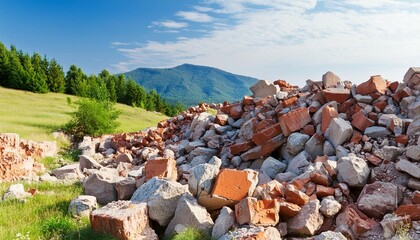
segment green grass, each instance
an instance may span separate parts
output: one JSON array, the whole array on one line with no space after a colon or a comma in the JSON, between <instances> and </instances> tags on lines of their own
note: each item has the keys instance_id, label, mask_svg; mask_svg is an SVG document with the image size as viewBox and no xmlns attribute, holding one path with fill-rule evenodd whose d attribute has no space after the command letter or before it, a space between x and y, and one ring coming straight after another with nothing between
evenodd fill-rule
<instances>
[{"instance_id":1,"label":"green grass","mask_svg":"<svg viewBox=\"0 0 420 240\"><path fill-rule=\"evenodd\" d=\"M52 132L58 129L68 122L70 118L69 113L74 111L75 109L67 104L67 98L70 97L72 103L78 99L74 96L54 93L43 94L39 94L23 91L4 88L0 87L0 132L10 132L17 133L24 139L38 141L49 141L53 140ZM148 127L155 126L160 121L169 117L162 114L153 112L149 112L143 109L130 107L126 105L118 104L115 107L122 112L118 120L120 125L116 132L133 132L141 130Z\"/></svg>"},{"instance_id":2,"label":"green grass","mask_svg":"<svg viewBox=\"0 0 420 240\"><path fill-rule=\"evenodd\" d=\"M187 228L182 232L171 237L170 239L173 240L213 240L209 235L205 233L198 229L192 228Z\"/></svg>"},{"instance_id":3,"label":"green grass","mask_svg":"<svg viewBox=\"0 0 420 240\"><path fill-rule=\"evenodd\" d=\"M83 193L83 187L79 184L75 184L69 185L44 182L43 183L25 184L25 189L31 188L35 188L40 192L32 197L28 198L26 202L11 200L0 202L0 239L89 239L114 239L110 237L92 232L88 218L76 219L71 217L68 213L68 207L71 199ZM3 196L10 184L4 183L0 185L0 196ZM19 234L22 237L18 238Z\"/></svg>"}]
</instances>

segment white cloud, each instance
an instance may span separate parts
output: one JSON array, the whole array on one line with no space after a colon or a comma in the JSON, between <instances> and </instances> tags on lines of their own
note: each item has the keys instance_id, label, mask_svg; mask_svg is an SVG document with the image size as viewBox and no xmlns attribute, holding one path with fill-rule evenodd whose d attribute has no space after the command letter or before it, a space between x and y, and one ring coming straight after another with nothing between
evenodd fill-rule
<instances>
[{"instance_id":1,"label":"white cloud","mask_svg":"<svg viewBox=\"0 0 420 240\"><path fill-rule=\"evenodd\" d=\"M176 13L176 16L182 17L183 19L194 22L206 23L211 22L214 20L213 17L212 17L207 14L198 12L188 11L180 11Z\"/></svg>"},{"instance_id":2,"label":"white cloud","mask_svg":"<svg viewBox=\"0 0 420 240\"><path fill-rule=\"evenodd\" d=\"M365 5L363 12L354 7L355 1L350 2L321 1L322 8L314 1L299 1L239 0L226 1L218 0L206 0L215 11L224 12L227 18L235 19L234 24L216 26L216 21L207 33L193 37L179 36L171 41L153 42L145 42L141 45L132 48L121 46L118 50L128 59L115 65L119 71L125 71L142 66L153 67L170 67L187 62L194 64L213 66L236 73L270 80L285 79L294 84L303 85L306 79L320 80L323 73L330 70L335 72L343 79L359 82L367 80L371 75L380 74L391 80L401 80L407 68L418 63L420 48L420 15L411 7L404 2L388 1L399 8L381 4Z\"/></svg>"},{"instance_id":3,"label":"white cloud","mask_svg":"<svg viewBox=\"0 0 420 240\"><path fill-rule=\"evenodd\" d=\"M153 25L168 28L172 28L177 29L184 28L188 26L188 23L182 22L178 22L171 20L166 20L168 21L153 22Z\"/></svg>"}]
</instances>

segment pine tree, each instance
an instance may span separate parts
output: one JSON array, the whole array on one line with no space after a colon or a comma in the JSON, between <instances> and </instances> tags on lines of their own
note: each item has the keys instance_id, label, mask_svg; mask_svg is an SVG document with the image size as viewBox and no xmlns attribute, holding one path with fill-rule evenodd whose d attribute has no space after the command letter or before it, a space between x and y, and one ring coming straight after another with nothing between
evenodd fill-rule
<instances>
[{"instance_id":1,"label":"pine tree","mask_svg":"<svg viewBox=\"0 0 420 240\"><path fill-rule=\"evenodd\" d=\"M9 78L9 67L10 69L9 62L9 52L7 48L0 42L0 86L9 87L10 87Z\"/></svg>"},{"instance_id":2,"label":"pine tree","mask_svg":"<svg viewBox=\"0 0 420 240\"><path fill-rule=\"evenodd\" d=\"M81 69L74 65L71 65L69 70L66 75L65 79L66 83L66 93L69 94L80 96L86 96L87 94L87 90L88 90L86 81L87 79L86 75L85 75Z\"/></svg>"},{"instance_id":3,"label":"pine tree","mask_svg":"<svg viewBox=\"0 0 420 240\"><path fill-rule=\"evenodd\" d=\"M49 89L47 83L47 76L45 64L42 59L40 55L38 53L34 53L31 60L34 72L33 76L30 82L31 84L30 88L29 90L34 92L41 93L45 93L49 91Z\"/></svg>"},{"instance_id":4,"label":"pine tree","mask_svg":"<svg viewBox=\"0 0 420 240\"><path fill-rule=\"evenodd\" d=\"M52 59L49 64L48 67L48 73L47 82L49 89L51 92L62 93L65 91L65 79L63 69L57 62L55 59Z\"/></svg>"}]
</instances>

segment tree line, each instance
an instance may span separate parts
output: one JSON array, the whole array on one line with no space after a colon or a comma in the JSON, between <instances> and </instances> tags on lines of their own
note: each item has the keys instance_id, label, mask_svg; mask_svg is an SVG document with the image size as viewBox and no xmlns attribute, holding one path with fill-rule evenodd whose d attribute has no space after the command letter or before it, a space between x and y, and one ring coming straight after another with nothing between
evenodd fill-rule
<instances>
[{"instance_id":1,"label":"tree line","mask_svg":"<svg viewBox=\"0 0 420 240\"><path fill-rule=\"evenodd\" d=\"M13 45L8 49L0 41L0 86L4 87L29 91L37 93L46 93L50 92L63 93L104 101L116 102L126 104L135 107L140 107L150 111L157 111L169 116L175 116L185 108L179 103L175 105L170 104L157 93L156 90L147 91L144 87L138 84L132 79L126 79L124 75L118 75L110 74L107 70L103 70L97 75L92 74L88 76L83 72L81 68L75 65L71 65L68 71L65 73L62 66L54 59L49 60L37 53L30 55L19 50Z\"/></svg>"}]
</instances>

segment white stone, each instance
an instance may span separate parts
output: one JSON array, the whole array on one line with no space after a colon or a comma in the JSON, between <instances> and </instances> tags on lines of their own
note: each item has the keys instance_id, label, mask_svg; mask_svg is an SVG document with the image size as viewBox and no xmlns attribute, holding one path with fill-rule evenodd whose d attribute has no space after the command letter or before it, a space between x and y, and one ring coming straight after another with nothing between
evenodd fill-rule
<instances>
[{"instance_id":1,"label":"white stone","mask_svg":"<svg viewBox=\"0 0 420 240\"><path fill-rule=\"evenodd\" d=\"M278 173L284 172L287 166L282 162L272 157L269 157L265 159L260 169L260 173L261 171L272 179L274 179Z\"/></svg>"},{"instance_id":2,"label":"white stone","mask_svg":"<svg viewBox=\"0 0 420 240\"><path fill-rule=\"evenodd\" d=\"M117 200L117 193L115 187L115 185L118 180L118 175L115 175L109 172L103 171L98 171L86 178L83 184L85 190L85 194L95 196L97 199L98 203L104 205L110 202Z\"/></svg>"},{"instance_id":3,"label":"white stone","mask_svg":"<svg viewBox=\"0 0 420 240\"><path fill-rule=\"evenodd\" d=\"M355 187L363 187L366 183L369 177L370 170L366 162L362 159L357 157L353 154L349 154L347 157L343 157L338 160L337 165L337 181L346 183L350 186Z\"/></svg>"},{"instance_id":4,"label":"white stone","mask_svg":"<svg viewBox=\"0 0 420 240\"><path fill-rule=\"evenodd\" d=\"M98 208L98 206L97 201L95 196L85 195L81 195L77 197L72 199L70 203L68 211L74 216L83 216L88 217L90 213L94 210Z\"/></svg>"},{"instance_id":5,"label":"white stone","mask_svg":"<svg viewBox=\"0 0 420 240\"><path fill-rule=\"evenodd\" d=\"M187 227L194 228L200 230L209 235L211 234L214 223L210 215L205 208L198 204L197 200L193 196L186 192L179 200L176 208L174 216L167 227L165 231L165 236L169 237L174 231L176 225L181 224Z\"/></svg>"},{"instance_id":6,"label":"white stone","mask_svg":"<svg viewBox=\"0 0 420 240\"><path fill-rule=\"evenodd\" d=\"M31 194L25 191L24 188L23 184L13 184L12 186L11 184L3 196L2 200L19 199L23 199L27 197L31 196Z\"/></svg>"},{"instance_id":7,"label":"white stone","mask_svg":"<svg viewBox=\"0 0 420 240\"><path fill-rule=\"evenodd\" d=\"M235 222L235 214L233 210L228 207L223 207L220 212L220 213L215 222L214 226L212 230L212 234L211 236L216 239L218 239L229 231L230 228L234 226Z\"/></svg>"},{"instance_id":8,"label":"white stone","mask_svg":"<svg viewBox=\"0 0 420 240\"><path fill-rule=\"evenodd\" d=\"M325 217L330 218L334 216L339 212L341 208L341 204L333 198L329 198L325 197L327 198L322 199L321 204L320 211Z\"/></svg>"},{"instance_id":9,"label":"white stone","mask_svg":"<svg viewBox=\"0 0 420 240\"><path fill-rule=\"evenodd\" d=\"M409 148L408 146L406 153L407 157L408 157L414 160L419 161L420 161L420 146L410 146Z\"/></svg>"},{"instance_id":10,"label":"white stone","mask_svg":"<svg viewBox=\"0 0 420 240\"><path fill-rule=\"evenodd\" d=\"M287 221L288 233L292 234L296 234L308 236L313 236L316 231L321 228L324 219L323 215L319 213L320 205L319 199L310 201L302 207L300 212L295 216L291 218Z\"/></svg>"},{"instance_id":11,"label":"white stone","mask_svg":"<svg viewBox=\"0 0 420 240\"><path fill-rule=\"evenodd\" d=\"M292 133L287 139L287 149L290 154L295 155L297 154L304 149L305 145L305 143L309 140L310 136L305 134L297 133Z\"/></svg>"},{"instance_id":12,"label":"white stone","mask_svg":"<svg viewBox=\"0 0 420 240\"><path fill-rule=\"evenodd\" d=\"M158 222L162 226L166 226L173 217L175 213L176 208L178 201L184 193L188 191L187 186L182 185L179 183L171 180L161 179L154 177L139 187L132 196L131 201L143 202L147 202L148 209L149 213L149 218Z\"/></svg>"},{"instance_id":13,"label":"white stone","mask_svg":"<svg viewBox=\"0 0 420 240\"><path fill-rule=\"evenodd\" d=\"M371 127L367 127L363 133L369 137L377 139L378 138L384 138L390 134L392 133L385 128L386 127L373 126Z\"/></svg>"},{"instance_id":14,"label":"white stone","mask_svg":"<svg viewBox=\"0 0 420 240\"><path fill-rule=\"evenodd\" d=\"M325 136L335 148L340 145L349 140L351 137L353 133L353 129L350 123L347 121L340 118L333 118L331 121L329 126L326 131Z\"/></svg>"},{"instance_id":15,"label":"white stone","mask_svg":"<svg viewBox=\"0 0 420 240\"><path fill-rule=\"evenodd\" d=\"M420 178L420 167L419 167L416 165L405 159L401 159L401 160L397 162L396 167L397 170L408 173L410 175L416 178Z\"/></svg>"},{"instance_id":16,"label":"white stone","mask_svg":"<svg viewBox=\"0 0 420 240\"><path fill-rule=\"evenodd\" d=\"M276 95L280 90L279 86L272 84L271 84L265 80L261 80L257 82L257 83L250 87L250 89L253 93L253 97L256 98L263 98L270 95Z\"/></svg>"}]
</instances>

